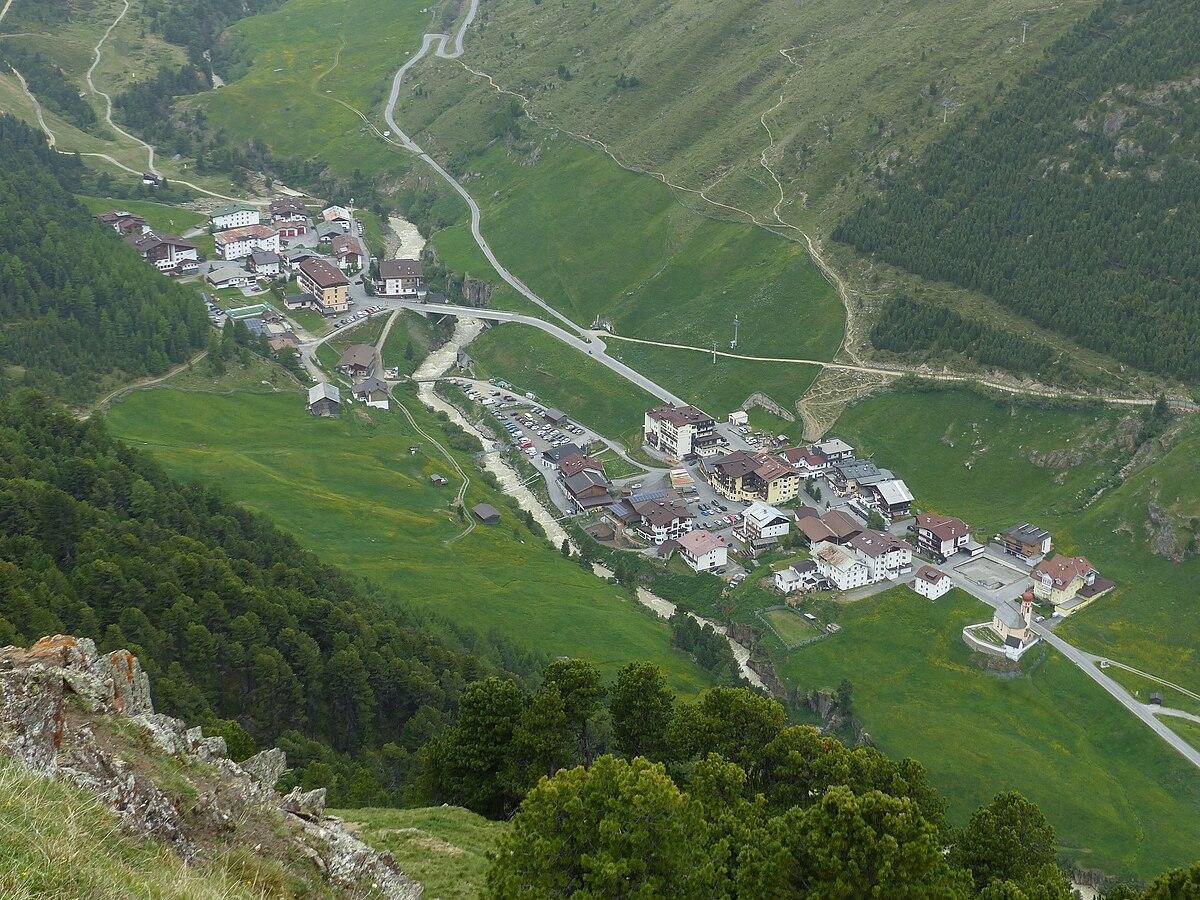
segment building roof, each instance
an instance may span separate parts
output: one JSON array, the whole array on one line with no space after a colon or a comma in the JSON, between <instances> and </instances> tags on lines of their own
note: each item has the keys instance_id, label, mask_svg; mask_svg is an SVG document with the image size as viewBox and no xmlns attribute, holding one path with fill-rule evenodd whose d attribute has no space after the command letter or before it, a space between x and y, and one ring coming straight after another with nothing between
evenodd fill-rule
<instances>
[{"instance_id":1,"label":"building roof","mask_svg":"<svg viewBox=\"0 0 1200 900\"><path fill-rule=\"evenodd\" d=\"M331 253L339 256L352 254L361 256L361 250L356 240L351 236L347 234L335 236L331 245Z\"/></svg>"},{"instance_id":2,"label":"building roof","mask_svg":"<svg viewBox=\"0 0 1200 900\"><path fill-rule=\"evenodd\" d=\"M500 520L500 514L498 510L490 504L484 503L479 503L472 508L472 512L483 521L496 520Z\"/></svg>"},{"instance_id":3,"label":"building roof","mask_svg":"<svg viewBox=\"0 0 1200 900\"><path fill-rule=\"evenodd\" d=\"M665 498L661 499L629 503L632 510L640 516L644 521L653 526L666 526L679 519L688 519L692 518L686 504L675 498Z\"/></svg>"},{"instance_id":4,"label":"building roof","mask_svg":"<svg viewBox=\"0 0 1200 900\"><path fill-rule=\"evenodd\" d=\"M159 234L152 231L139 234L130 234L124 239L129 243L144 254L162 245L168 245L193 250L197 249L197 245L174 236L166 234Z\"/></svg>"},{"instance_id":5,"label":"building roof","mask_svg":"<svg viewBox=\"0 0 1200 900\"><path fill-rule=\"evenodd\" d=\"M392 279L418 277L422 277L422 265L420 261L409 259L389 259L379 262L379 274L382 279Z\"/></svg>"},{"instance_id":6,"label":"building roof","mask_svg":"<svg viewBox=\"0 0 1200 900\"><path fill-rule=\"evenodd\" d=\"M258 210L251 205L238 203L228 203L217 208L210 214L210 219L234 214L240 212L257 212Z\"/></svg>"},{"instance_id":7,"label":"building roof","mask_svg":"<svg viewBox=\"0 0 1200 900\"><path fill-rule=\"evenodd\" d=\"M572 443L568 443L557 447L552 447L543 452L543 457L551 461L556 463L574 454L584 455L582 448Z\"/></svg>"},{"instance_id":8,"label":"building roof","mask_svg":"<svg viewBox=\"0 0 1200 900\"><path fill-rule=\"evenodd\" d=\"M827 456L846 453L852 453L855 448L840 439L832 438L813 445L814 450Z\"/></svg>"},{"instance_id":9,"label":"building roof","mask_svg":"<svg viewBox=\"0 0 1200 900\"><path fill-rule=\"evenodd\" d=\"M300 271L310 278L319 288L325 289L348 286L349 282L341 270L325 259L316 256L303 259L299 264Z\"/></svg>"},{"instance_id":10,"label":"building roof","mask_svg":"<svg viewBox=\"0 0 1200 900\"><path fill-rule=\"evenodd\" d=\"M648 409L647 415L652 419L667 422L677 427L685 425L697 425L714 422L712 417L695 407L690 405L676 407L668 405Z\"/></svg>"},{"instance_id":11,"label":"building roof","mask_svg":"<svg viewBox=\"0 0 1200 900\"><path fill-rule=\"evenodd\" d=\"M307 211L304 205L294 198L282 198L272 201L269 205L269 211L272 216L295 214L307 215Z\"/></svg>"},{"instance_id":12,"label":"building roof","mask_svg":"<svg viewBox=\"0 0 1200 900\"><path fill-rule=\"evenodd\" d=\"M582 454L576 453L568 456L558 461L558 466L563 475L568 477L586 469L603 473L603 465L595 459Z\"/></svg>"},{"instance_id":13,"label":"building roof","mask_svg":"<svg viewBox=\"0 0 1200 900\"><path fill-rule=\"evenodd\" d=\"M1018 541L1029 544L1040 544L1052 536L1049 532L1029 523L1021 523L1008 529L1003 535Z\"/></svg>"},{"instance_id":14,"label":"building roof","mask_svg":"<svg viewBox=\"0 0 1200 900\"><path fill-rule=\"evenodd\" d=\"M260 224L254 224L226 230L216 234L214 239L217 245L223 246L250 239L264 240L279 235L276 230L266 225Z\"/></svg>"},{"instance_id":15,"label":"building roof","mask_svg":"<svg viewBox=\"0 0 1200 900\"><path fill-rule=\"evenodd\" d=\"M312 305L317 302L316 296L310 292L303 292L298 294L286 295L284 299L285 305L290 306L297 306Z\"/></svg>"},{"instance_id":16,"label":"building roof","mask_svg":"<svg viewBox=\"0 0 1200 900\"><path fill-rule=\"evenodd\" d=\"M828 510L821 518L823 523L830 529L839 540L843 540L862 531L862 526L852 516L840 509Z\"/></svg>"},{"instance_id":17,"label":"building roof","mask_svg":"<svg viewBox=\"0 0 1200 900\"><path fill-rule=\"evenodd\" d=\"M947 574L932 566L924 565L916 572L916 577L933 585L938 585L944 580L950 578Z\"/></svg>"},{"instance_id":18,"label":"building roof","mask_svg":"<svg viewBox=\"0 0 1200 900\"><path fill-rule=\"evenodd\" d=\"M572 495L576 496L586 490L596 487L602 488L607 492L610 484L603 474L590 469L583 469L564 479L564 486Z\"/></svg>"},{"instance_id":19,"label":"building roof","mask_svg":"<svg viewBox=\"0 0 1200 900\"><path fill-rule=\"evenodd\" d=\"M877 491L885 503L891 506L901 505L912 502L914 498L903 479L892 479L874 484L872 488Z\"/></svg>"},{"instance_id":20,"label":"building roof","mask_svg":"<svg viewBox=\"0 0 1200 900\"><path fill-rule=\"evenodd\" d=\"M797 522L806 518L819 518L819 512L813 507L803 504L793 509L793 515Z\"/></svg>"},{"instance_id":21,"label":"building roof","mask_svg":"<svg viewBox=\"0 0 1200 900\"><path fill-rule=\"evenodd\" d=\"M813 554L814 558L823 562L832 568L844 571L863 565L855 556L838 545L827 542L821 542L813 547Z\"/></svg>"},{"instance_id":22,"label":"building roof","mask_svg":"<svg viewBox=\"0 0 1200 900\"><path fill-rule=\"evenodd\" d=\"M797 520L797 528L813 544L836 538L836 534L819 516L801 518Z\"/></svg>"},{"instance_id":23,"label":"building roof","mask_svg":"<svg viewBox=\"0 0 1200 900\"><path fill-rule=\"evenodd\" d=\"M704 530L698 529L686 533L677 539L681 548L695 557L699 557L719 548L726 546L724 539L720 535L716 535Z\"/></svg>"},{"instance_id":24,"label":"building roof","mask_svg":"<svg viewBox=\"0 0 1200 900\"><path fill-rule=\"evenodd\" d=\"M308 403L311 404L322 399L327 399L337 403L341 403L340 396L340 391L338 387L328 382L320 382L310 387L308 394Z\"/></svg>"},{"instance_id":25,"label":"building roof","mask_svg":"<svg viewBox=\"0 0 1200 900\"><path fill-rule=\"evenodd\" d=\"M861 460L849 459L835 465L834 469L842 479L860 481L880 475L882 471L876 464L869 460Z\"/></svg>"},{"instance_id":26,"label":"building roof","mask_svg":"<svg viewBox=\"0 0 1200 900\"><path fill-rule=\"evenodd\" d=\"M801 575L817 571L817 566L815 561L811 559L807 559L792 564L790 568L797 573Z\"/></svg>"},{"instance_id":27,"label":"building roof","mask_svg":"<svg viewBox=\"0 0 1200 900\"><path fill-rule=\"evenodd\" d=\"M349 220L351 217L350 211L346 208L338 205L332 205L322 210L322 217L325 222L333 222L339 220Z\"/></svg>"},{"instance_id":28,"label":"building roof","mask_svg":"<svg viewBox=\"0 0 1200 900\"><path fill-rule=\"evenodd\" d=\"M828 457L816 450L802 446L784 450L777 454L782 459L789 464L795 466L803 464L811 468L818 468L828 464Z\"/></svg>"},{"instance_id":29,"label":"building roof","mask_svg":"<svg viewBox=\"0 0 1200 900\"><path fill-rule=\"evenodd\" d=\"M375 364L375 349L372 345L358 343L348 346L341 355L337 364L337 368L350 367L358 367L369 368Z\"/></svg>"},{"instance_id":30,"label":"building roof","mask_svg":"<svg viewBox=\"0 0 1200 900\"><path fill-rule=\"evenodd\" d=\"M849 545L868 557L877 558L889 552L906 549L911 549L911 546L889 533L871 529L867 529L847 540Z\"/></svg>"},{"instance_id":31,"label":"building roof","mask_svg":"<svg viewBox=\"0 0 1200 900\"><path fill-rule=\"evenodd\" d=\"M278 264L280 261L280 255L272 251L262 250L256 250L251 253L251 260L256 266L261 265Z\"/></svg>"},{"instance_id":32,"label":"building roof","mask_svg":"<svg viewBox=\"0 0 1200 900\"><path fill-rule=\"evenodd\" d=\"M781 519L787 523L788 516L774 507L760 501L756 501L746 508L743 514L744 518L747 522L753 521L760 527L764 527L776 519Z\"/></svg>"},{"instance_id":33,"label":"building roof","mask_svg":"<svg viewBox=\"0 0 1200 900\"><path fill-rule=\"evenodd\" d=\"M1064 587L1077 577L1086 579L1089 572L1098 572L1086 557L1075 557L1059 555L1051 559L1041 561L1033 569L1031 574L1035 577L1047 576L1052 580L1055 587Z\"/></svg>"},{"instance_id":34,"label":"building roof","mask_svg":"<svg viewBox=\"0 0 1200 900\"><path fill-rule=\"evenodd\" d=\"M357 396L368 395L373 393L382 392L386 394L388 389L386 383L374 376L370 376L352 387L352 395Z\"/></svg>"},{"instance_id":35,"label":"building roof","mask_svg":"<svg viewBox=\"0 0 1200 900\"><path fill-rule=\"evenodd\" d=\"M556 408L546 408L543 413L544 418L551 422L556 423L566 418L566 413Z\"/></svg>"},{"instance_id":36,"label":"building roof","mask_svg":"<svg viewBox=\"0 0 1200 900\"><path fill-rule=\"evenodd\" d=\"M965 535L970 536L970 527L960 519L935 513L925 513L916 517L916 525L920 528L928 530L941 541L954 541Z\"/></svg>"},{"instance_id":37,"label":"building roof","mask_svg":"<svg viewBox=\"0 0 1200 900\"><path fill-rule=\"evenodd\" d=\"M205 277L211 284L217 284L239 278L248 280L253 278L241 268L233 265L216 266L208 272Z\"/></svg>"},{"instance_id":38,"label":"building roof","mask_svg":"<svg viewBox=\"0 0 1200 900\"><path fill-rule=\"evenodd\" d=\"M709 464L712 469L719 470L726 478L739 478L756 469L758 465L757 455L745 450L736 450L725 455Z\"/></svg>"},{"instance_id":39,"label":"building roof","mask_svg":"<svg viewBox=\"0 0 1200 900\"><path fill-rule=\"evenodd\" d=\"M316 231L319 238L339 236L345 234L344 229L338 223L325 222L317 224Z\"/></svg>"}]
</instances>

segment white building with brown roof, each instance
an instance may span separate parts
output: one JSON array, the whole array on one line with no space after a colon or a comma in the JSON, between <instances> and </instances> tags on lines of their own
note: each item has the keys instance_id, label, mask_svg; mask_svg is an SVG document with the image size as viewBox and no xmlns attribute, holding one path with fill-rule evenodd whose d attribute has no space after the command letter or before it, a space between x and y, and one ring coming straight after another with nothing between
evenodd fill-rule
<instances>
[{"instance_id":1,"label":"white building with brown roof","mask_svg":"<svg viewBox=\"0 0 1200 900\"><path fill-rule=\"evenodd\" d=\"M794 499L799 493L801 479L798 471L777 457L767 453L755 453L743 450L737 450L705 464L713 490L730 500L752 502L758 499L768 504L782 503Z\"/></svg>"},{"instance_id":2,"label":"white building with brown roof","mask_svg":"<svg viewBox=\"0 0 1200 900\"><path fill-rule=\"evenodd\" d=\"M195 244L170 235L159 235L152 231L143 233L133 232L126 236L125 240L131 246L146 260L162 272L180 274L189 269L193 271L198 267L198 250Z\"/></svg>"},{"instance_id":3,"label":"white building with brown roof","mask_svg":"<svg viewBox=\"0 0 1200 900\"><path fill-rule=\"evenodd\" d=\"M214 236L216 254L227 261L239 260L251 255L256 250L268 251L278 253L280 249L278 230L261 224L254 224L219 232Z\"/></svg>"},{"instance_id":4,"label":"white building with brown roof","mask_svg":"<svg viewBox=\"0 0 1200 900\"><path fill-rule=\"evenodd\" d=\"M917 538L917 546L943 562L971 544L971 529L966 523L955 517L932 513L925 513L918 516L912 526Z\"/></svg>"},{"instance_id":5,"label":"white building with brown roof","mask_svg":"<svg viewBox=\"0 0 1200 900\"><path fill-rule=\"evenodd\" d=\"M417 298L425 295L425 283L423 278L421 261L412 259L390 259L379 262L379 277L376 290L380 296Z\"/></svg>"},{"instance_id":6,"label":"white building with brown roof","mask_svg":"<svg viewBox=\"0 0 1200 900\"><path fill-rule=\"evenodd\" d=\"M836 588L843 591L871 584L870 572L867 567L851 549L828 542L819 542L812 547L812 557L821 576L833 583Z\"/></svg>"},{"instance_id":7,"label":"white building with brown roof","mask_svg":"<svg viewBox=\"0 0 1200 900\"><path fill-rule=\"evenodd\" d=\"M670 540L676 540L695 529L696 524L686 504L678 499L669 496L652 500L626 501L639 518L636 526L638 533L650 543L656 546L660 546Z\"/></svg>"},{"instance_id":8,"label":"white building with brown roof","mask_svg":"<svg viewBox=\"0 0 1200 900\"><path fill-rule=\"evenodd\" d=\"M953 588L953 582L949 575L934 567L925 564L917 572L911 586L916 593L931 600L937 600Z\"/></svg>"},{"instance_id":9,"label":"white building with brown roof","mask_svg":"<svg viewBox=\"0 0 1200 900\"><path fill-rule=\"evenodd\" d=\"M644 430L645 440L648 445L671 458L681 460L697 455L705 455L716 451L723 441L716 431L714 418L695 407L688 405L678 407L667 405L646 410L644 420Z\"/></svg>"},{"instance_id":10,"label":"white building with brown roof","mask_svg":"<svg viewBox=\"0 0 1200 900\"><path fill-rule=\"evenodd\" d=\"M677 539L681 555L687 565L697 572L711 571L725 566L728 561L728 547L721 536L712 534L704 530L691 530Z\"/></svg>"}]
</instances>

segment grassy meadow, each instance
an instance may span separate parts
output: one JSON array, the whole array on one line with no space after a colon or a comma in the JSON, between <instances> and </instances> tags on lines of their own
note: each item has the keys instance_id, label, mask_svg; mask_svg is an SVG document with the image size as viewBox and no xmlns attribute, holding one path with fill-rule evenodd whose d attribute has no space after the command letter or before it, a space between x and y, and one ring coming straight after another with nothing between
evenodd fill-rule
<instances>
[{"instance_id":1,"label":"grassy meadow","mask_svg":"<svg viewBox=\"0 0 1200 900\"><path fill-rule=\"evenodd\" d=\"M366 843L392 854L404 872L422 883L426 895L441 900L472 900L483 895L484 878L490 865L487 854L509 827L507 823L492 821L462 808L444 806L433 808L403 809L382 809L364 808L332 811L352 825Z\"/></svg>"},{"instance_id":2,"label":"grassy meadow","mask_svg":"<svg viewBox=\"0 0 1200 900\"><path fill-rule=\"evenodd\" d=\"M878 745L892 757L909 756L921 761L951 805L951 818L962 822L971 810L1001 791L1016 788L1040 805L1055 827L1066 856L1074 865L1147 879L1164 868L1191 862L1200 838L1200 779L1193 768L1077 669L1045 647L1030 650L1020 677L1004 677L981 670L960 638L962 626L988 619L988 609L957 589L933 604L902 586L873 598L845 606L839 618L842 632L776 658L781 675L801 689L834 688L844 678L851 680L854 711Z\"/></svg>"},{"instance_id":3,"label":"grassy meadow","mask_svg":"<svg viewBox=\"0 0 1200 900\"><path fill-rule=\"evenodd\" d=\"M1110 409L1076 410L1045 409L994 400L964 391L884 393L848 409L833 431L905 478L921 507L958 515L987 537L1017 522L1030 521L1052 531L1057 551L1086 555L1102 574L1118 582L1115 590L1065 622L1058 633L1089 652L1106 655L1200 693L1200 607L1195 602L1195 585L1200 582L1200 558L1175 563L1151 551L1148 508L1153 501L1183 524L1200 514L1200 478L1196 462L1200 448L1200 422L1193 418L1182 421L1170 447L1137 469L1121 484L1095 496L1131 455L1126 439L1138 430L1137 413Z\"/></svg>"},{"instance_id":4,"label":"grassy meadow","mask_svg":"<svg viewBox=\"0 0 1200 900\"><path fill-rule=\"evenodd\" d=\"M328 560L375 581L398 598L480 631L496 630L520 644L552 656L567 655L592 659L609 675L629 660L652 660L665 668L675 689L691 694L709 683L708 676L671 645L668 627L648 614L622 590L605 584L527 530L507 496L484 482L468 454L455 454L472 476L466 503L489 502L503 511L504 521L497 527L480 526L465 534L466 526L449 509L457 485L443 457L408 425L400 411L367 411L355 404L337 421L306 416L301 394L204 394L164 388L136 393L111 409L107 417L115 433L155 454L176 477L200 479L266 515ZM422 428L440 430L443 426L412 397L404 396L406 406ZM428 481L437 472L452 479L444 489Z\"/></svg>"}]
</instances>

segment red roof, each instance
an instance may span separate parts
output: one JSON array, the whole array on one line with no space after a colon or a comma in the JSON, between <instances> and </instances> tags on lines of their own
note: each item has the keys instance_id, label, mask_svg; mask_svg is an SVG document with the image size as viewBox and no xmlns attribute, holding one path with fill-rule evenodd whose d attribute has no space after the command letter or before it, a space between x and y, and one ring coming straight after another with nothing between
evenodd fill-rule
<instances>
[{"instance_id":1,"label":"red roof","mask_svg":"<svg viewBox=\"0 0 1200 900\"><path fill-rule=\"evenodd\" d=\"M919 528L931 531L940 541L954 541L963 535L970 536L971 530L969 526L958 518L934 513L926 513L916 517L916 523Z\"/></svg>"},{"instance_id":2,"label":"red roof","mask_svg":"<svg viewBox=\"0 0 1200 900\"><path fill-rule=\"evenodd\" d=\"M1072 557L1059 555L1049 560L1044 560L1034 567L1032 574L1036 577L1044 574L1049 576L1053 581L1055 587L1064 587L1068 585L1077 577L1086 579L1088 573L1097 571L1085 557Z\"/></svg>"}]
</instances>

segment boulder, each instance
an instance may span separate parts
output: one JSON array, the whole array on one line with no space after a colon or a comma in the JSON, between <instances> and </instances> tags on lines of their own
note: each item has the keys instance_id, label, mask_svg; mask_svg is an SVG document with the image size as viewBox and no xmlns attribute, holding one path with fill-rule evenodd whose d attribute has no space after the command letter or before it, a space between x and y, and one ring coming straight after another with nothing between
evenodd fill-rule
<instances>
[{"instance_id":1,"label":"boulder","mask_svg":"<svg viewBox=\"0 0 1200 900\"><path fill-rule=\"evenodd\" d=\"M324 812L326 797L326 788L320 788L302 792L299 788L294 788L291 792L283 797L282 805L284 810L305 819L316 820L320 818Z\"/></svg>"},{"instance_id":2,"label":"boulder","mask_svg":"<svg viewBox=\"0 0 1200 900\"><path fill-rule=\"evenodd\" d=\"M287 761L285 752L278 748L272 748L260 752L240 763L241 768L268 789L274 789L279 780L287 769Z\"/></svg>"}]
</instances>

